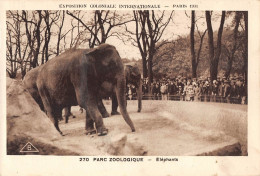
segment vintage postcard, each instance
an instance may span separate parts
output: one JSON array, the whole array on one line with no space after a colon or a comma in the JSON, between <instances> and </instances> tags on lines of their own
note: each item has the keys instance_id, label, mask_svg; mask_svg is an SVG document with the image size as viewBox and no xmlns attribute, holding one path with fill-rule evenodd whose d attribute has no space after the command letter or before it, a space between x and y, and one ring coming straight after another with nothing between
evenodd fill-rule
<instances>
[{"instance_id":1,"label":"vintage postcard","mask_svg":"<svg viewBox=\"0 0 260 176\"><path fill-rule=\"evenodd\" d=\"M260 94L259 63L260 46L259 1L232 0L224 1L64 1L14 1L1 1L0 15L1 29L1 128L0 136L1 142L0 175L134 175L260 175L260 170L260 115L259 108Z\"/></svg>"}]
</instances>

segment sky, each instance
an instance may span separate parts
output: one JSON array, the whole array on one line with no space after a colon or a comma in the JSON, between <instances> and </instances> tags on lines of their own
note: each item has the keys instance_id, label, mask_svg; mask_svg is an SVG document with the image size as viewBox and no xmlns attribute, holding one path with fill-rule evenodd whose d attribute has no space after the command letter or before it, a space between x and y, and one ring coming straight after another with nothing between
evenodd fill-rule
<instances>
[{"instance_id":1,"label":"sky","mask_svg":"<svg viewBox=\"0 0 260 176\"><path fill-rule=\"evenodd\" d=\"M171 21L170 22L165 30L161 39L162 40L171 40L176 39L180 36L187 35L190 33L190 24L191 22L190 17L191 11L179 11L175 11L173 16L173 20ZM133 46L129 43L125 44L120 40L115 37L111 38L109 38L106 42L115 46L119 52L122 58L124 58L133 59L131 58L139 59L141 58L140 53L138 48ZM198 20L197 22L199 30L204 31L206 28L205 12L203 11L199 11L195 13ZM217 30L219 26L220 20L220 18L216 18L220 15L220 12L215 12L213 17L212 15L212 24L213 30ZM226 24L230 24L230 20L226 20ZM134 23L129 25L133 26L133 30L135 27ZM168 15L169 17L169 12Z\"/></svg>"},{"instance_id":2,"label":"sky","mask_svg":"<svg viewBox=\"0 0 260 176\"><path fill-rule=\"evenodd\" d=\"M174 11L172 20L169 23L162 36L161 40L173 40L178 38L179 36L188 35L190 31L190 24L191 22L190 17L191 11L176 10L178 11ZM112 36L112 37L108 38L106 42L116 47L121 57L121 58L136 59L142 59L138 47L134 46L129 42L124 42L116 37ZM196 18L199 30L204 31L206 28L205 11L196 11ZM217 30L220 22L220 18L221 12L214 12L212 18L212 22L213 30ZM72 28L71 27L71 22L72 16L66 15L63 29L63 33ZM85 23L89 21L93 18L93 11L89 11L85 12L81 12L84 16L83 20ZM53 48L56 48L57 42L57 36L53 35L52 36L50 44ZM133 16L133 11L116 11L121 17L125 17L127 13ZM135 22L126 23L129 30L135 30ZM111 32L116 31L125 33L125 29L121 27L116 27L111 30ZM166 11L164 21L170 16L171 11ZM53 25L52 30L55 34L58 30L58 28ZM67 42L68 43L72 35L68 34L66 38ZM226 19L225 25L230 24L231 20ZM88 44L86 44L78 48L88 48ZM160 11L154 11L159 14L162 12ZM61 44L61 47L64 47L64 44ZM25 35L24 40L27 40Z\"/></svg>"}]
</instances>

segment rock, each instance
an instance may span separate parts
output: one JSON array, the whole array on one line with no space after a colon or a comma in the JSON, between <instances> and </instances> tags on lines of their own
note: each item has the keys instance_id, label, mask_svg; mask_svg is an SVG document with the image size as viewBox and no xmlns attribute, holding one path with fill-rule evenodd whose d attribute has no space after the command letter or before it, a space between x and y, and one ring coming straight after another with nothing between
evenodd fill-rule
<instances>
[{"instance_id":1,"label":"rock","mask_svg":"<svg viewBox=\"0 0 260 176\"><path fill-rule=\"evenodd\" d=\"M123 155L125 147L127 141L127 137L126 134L119 134L111 138L111 142L108 149L108 153L114 155Z\"/></svg>"},{"instance_id":2,"label":"rock","mask_svg":"<svg viewBox=\"0 0 260 176\"><path fill-rule=\"evenodd\" d=\"M7 87L6 91L7 101L7 154L32 154L31 152L21 153L20 151L23 147L23 146L29 142L33 144L39 151L38 153L32 153L35 154L66 154L66 151L59 149L54 145L54 141L59 139L61 137L51 121L46 115L45 113L41 111L38 105L31 96L25 89L23 86L22 81L15 80L10 78L6 78ZM74 153L67 151L68 154Z\"/></svg>"},{"instance_id":3,"label":"rock","mask_svg":"<svg viewBox=\"0 0 260 176\"><path fill-rule=\"evenodd\" d=\"M241 150L241 146L239 142L237 142L237 143L220 148L210 152L206 152L196 155L199 156L241 156L242 151Z\"/></svg>"},{"instance_id":4,"label":"rock","mask_svg":"<svg viewBox=\"0 0 260 176\"><path fill-rule=\"evenodd\" d=\"M140 156L147 155L147 152L144 147L137 142L137 138L132 138L128 136L125 134L119 134L111 138L107 153L108 153L111 155L131 155Z\"/></svg>"}]
</instances>

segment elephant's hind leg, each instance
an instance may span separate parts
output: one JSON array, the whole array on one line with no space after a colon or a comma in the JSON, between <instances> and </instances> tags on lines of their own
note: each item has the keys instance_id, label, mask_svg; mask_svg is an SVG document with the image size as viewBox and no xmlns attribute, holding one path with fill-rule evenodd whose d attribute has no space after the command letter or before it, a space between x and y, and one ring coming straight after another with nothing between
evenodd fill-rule
<instances>
[{"instance_id":1,"label":"elephant's hind leg","mask_svg":"<svg viewBox=\"0 0 260 176\"><path fill-rule=\"evenodd\" d=\"M57 106L53 106L51 103L50 98L48 91L44 89L41 89L39 90L45 110L47 113L47 115L54 124L55 127L60 134L63 135L63 134L60 129L58 124L59 122L60 117L61 119L62 113L62 109Z\"/></svg>"},{"instance_id":2,"label":"elephant's hind leg","mask_svg":"<svg viewBox=\"0 0 260 176\"><path fill-rule=\"evenodd\" d=\"M57 130L58 130L61 135L63 135L63 134L60 129L59 126L59 119L62 118L62 109L59 108L55 109L51 112L53 112L53 114L49 116L53 116L55 118L50 118L54 120L53 123L54 121L54 125Z\"/></svg>"},{"instance_id":3,"label":"elephant's hind leg","mask_svg":"<svg viewBox=\"0 0 260 176\"><path fill-rule=\"evenodd\" d=\"M109 117L109 114L106 109L102 101L102 99L98 99L98 108L103 118L105 118Z\"/></svg>"}]
</instances>

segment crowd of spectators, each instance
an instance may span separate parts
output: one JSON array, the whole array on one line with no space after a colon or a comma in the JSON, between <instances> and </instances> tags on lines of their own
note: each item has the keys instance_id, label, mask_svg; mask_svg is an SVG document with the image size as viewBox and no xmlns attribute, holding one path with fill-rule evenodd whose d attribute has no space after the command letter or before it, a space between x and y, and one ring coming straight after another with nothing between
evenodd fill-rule
<instances>
[{"instance_id":1,"label":"crowd of spectators","mask_svg":"<svg viewBox=\"0 0 260 176\"><path fill-rule=\"evenodd\" d=\"M143 99L164 100L189 101L199 101L216 102L220 102L238 104L247 104L247 86L243 77L244 76L240 76L228 77L230 78L223 77L219 77L215 80L211 81L210 77L203 79L202 78L198 79L194 78L194 79L182 77L178 77L174 79L163 79L153 82L151 86L150 94L149 95L148 84L147 78L143 80L143 85L142 89L143 93ZM134 86L128 85L128 99L133 99L136 94L136 90ZM131 91L131 98L129 96L129 91Z\"/></svg>"}]
</instances>

